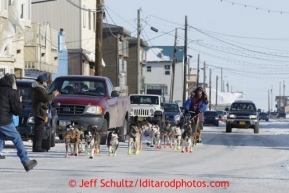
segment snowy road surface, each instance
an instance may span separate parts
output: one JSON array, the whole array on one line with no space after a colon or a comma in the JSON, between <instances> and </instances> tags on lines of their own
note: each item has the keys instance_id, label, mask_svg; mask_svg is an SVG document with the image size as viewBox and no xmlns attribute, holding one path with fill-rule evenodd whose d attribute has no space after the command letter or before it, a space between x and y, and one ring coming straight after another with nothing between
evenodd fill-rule
<instances>
[{"instance_id":1,"label":"snowy road surface","mask_svg":"<svg viewBox=\"0 0 289 193\"><path fill-rule=\"evenodd\" d=\"M107 146L101 146L101 153L90 159L84 153L77 157L64 158L65 154L64 144L59 142L48 153L31 153L31 143L25 142L30 158L38 160L38 165L31 171L26 173L22 165L11 142L7 142L2 154L6 156L5 160L0 160L0 192L30 192L124 192L176 192L176 190L183 192L260 192L264 193L271 192L288 192L289 186L289 119L275 119L268 122L260 121L260 134L254 134L253 130L233 129L232 133L225 133L225 125L220 123L220 127L205 126L202 138L203 145L198 145L193 148L193 153L182 153L178 151L174 151L168 147L158 150L145 146L139 155L127 155L127 144L122 142L115 158L107 156Z\"/></svg>"}]
</instances>

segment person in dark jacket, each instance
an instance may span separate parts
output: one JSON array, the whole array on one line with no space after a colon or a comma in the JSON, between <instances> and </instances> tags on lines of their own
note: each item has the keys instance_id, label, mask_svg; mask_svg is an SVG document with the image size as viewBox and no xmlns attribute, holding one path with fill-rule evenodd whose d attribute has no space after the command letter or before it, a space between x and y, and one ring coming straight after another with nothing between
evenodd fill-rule
<instances>
[{"instance_id":1,"label":"person in dark jacket","mask_svg":"<svg viewBox=\"0 0 289 193\"><path fill-rule=\"evenodd\" d=\"M35 123L34 127L33 146L32 151L35 152L46 152L46 150L42 149L42 142L44 134L44 130L45 122L46 117L48 108L47 104L48 102L53 100L59 93L57 90L50 94L49 95L46 91L47 82L47 78L43 75L39 75L36 80L32 83L31 88L32 86L31 92L32 102L31 100L32 106L32 113L34 117L34 121Z\"/></svg>"},{"instance_id":2,"label":"person in dark jacket","mask_svg":"<svg viewBox=\"0 0 289 193\"><path fill-rule=\"evenodd\" d=\"M30 160L28 156L19 132L16 129L12 122L12 114L16 115L20 115L23 109L22 104L22 99L19 95L17 90L13 89L13 87L16 88L16 79L14 74L10 74L6 73L4 77L0 79L0 132L0 153L4 147L5 141L4 136L12 141L17 150L17 154L21 161L26 171L33 169L37 164L37 160Z\"/></svg>"}]
</instances>

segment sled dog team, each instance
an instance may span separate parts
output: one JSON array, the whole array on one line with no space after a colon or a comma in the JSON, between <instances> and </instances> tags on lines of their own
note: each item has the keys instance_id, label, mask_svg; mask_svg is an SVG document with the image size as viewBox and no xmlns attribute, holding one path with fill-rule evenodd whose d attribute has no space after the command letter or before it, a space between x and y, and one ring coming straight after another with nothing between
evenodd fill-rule
<instances>
[{"instance_id":1,"label":"sled dog team","mask_svg":"<svg viewBox=\"0 0 289 193\"><path fill-rule=\"evenodd\" d=\"M175 125L174 126L167 120L165 123L163 128L161 128L157 125L152 124L145 120L141 122L138 122L136 117L134 122L130 123L127 134L128 144L128 154L134 153L137 156L142 149L142 141L145 140L145 142L148 146L153 147L157 149L161 149L161 141L163 138L163 147L166 148L166 145L175 150L181 150L181 153L188 152L192 153L192 144L194 140L194 133L188 128L184 126L184 131L182 134L181 128L181 124ZM77 128L72 124L66 126L67 133L65 133L64 138L66 153L65 157L68 157L68 148L70 148L71 155L76 156L84 150L85 154L91 156L88 158L93 159L95 154L100 153L100 145L101 141L102 131L97 130L97 125L92 125L88 126L87 130L83 132ZM118 137L119 139L119 129L114 130L109 132L107 137L108 156L116 156L116 152L119 144ZM91 151L88 152L89 147Z\"/></svg>"}]
</instances>

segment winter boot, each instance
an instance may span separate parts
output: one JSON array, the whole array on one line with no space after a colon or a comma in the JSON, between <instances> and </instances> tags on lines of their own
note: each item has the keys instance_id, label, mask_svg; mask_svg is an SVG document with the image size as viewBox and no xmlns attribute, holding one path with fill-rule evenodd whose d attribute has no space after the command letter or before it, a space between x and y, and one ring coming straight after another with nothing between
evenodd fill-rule
<instances>
[{"instance_id":1,"label":"winter boot","mask_svg":"<svg viewBox=\"0 0 289 193\"><path fill-rule=\"evenodd\" d=\"M35 160L30 160L27 164L23 164L24 167L27 172L28 172L34 168L37 164L37 161Z\"/></svg>"}]
</instances>

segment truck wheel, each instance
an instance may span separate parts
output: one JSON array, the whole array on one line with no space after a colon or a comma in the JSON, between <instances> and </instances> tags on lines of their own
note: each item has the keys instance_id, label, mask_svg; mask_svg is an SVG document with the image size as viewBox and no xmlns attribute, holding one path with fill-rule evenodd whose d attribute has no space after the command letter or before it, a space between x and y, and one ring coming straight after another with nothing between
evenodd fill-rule
<instances>
[{"instance_id":1,"label":"truck wheel","mask_svg":"<svg viewBox=\"0 0 289 193\"><path fill-rule=\"evenodd\" d=\"M42 142L42 149L44 149L48 151L49 149L50 151L51 144L51 140L52 134L51 133L51 129L49 129L49 131L47 139L43 139Z\"/></svg>"},{"instance_id":2,"label":"truck wheel","mask_svg":"<svg viewBox=\"0 0 289 193\"><path fill-rule=\"evenodd\" d=\"M126 136L128 129L128 123L125 117L124 121L123 126L119 128L119 134L120 136L119 141L121 142L125 142L126 138Z\"/></svg>"},{"instance_id":3,"label":"truck wheel","mask_svg":"<svg viewBox=\"0 0 289 193\"><path fill-rule=\"evenodd\" d=\"M232 132L232 128L228 125L226 125L226 131L227 133L231 133Z\"/></svg>"},{"instance_id":4,"label":"truck wheel","mask_svg":"<svg viewBox=\"0 0 289 193\"><path fill-rule=\"evenodd\" d=\"M254 133L259 133L259 125L255 125L254 128Z\"/></svg>"},{"instance_id":5,"label":"truck wheel","mask_svg":"<svg viewBox=\"0 0 289 193\"><path fill-rule=\"evenodd\" d=\"M53 133L51 137L51 147L55 147L55 133Z\"/></svg>"},{"instance_id":6,"label":"truck wheel","mask_svg":"<svg viewBox=\"0 0 289 193\"><path fill-rule=\"evenodd\" d=\"M58 134L59 140L63 140L64 139L63 134L59 134L59 136Z\"/></svg>"},{"instance_id":7,"label":"truck wheel","mask_svg":"<svg viewBox=\"0 0 289 193\"><path fill-rule=\"evenodd\" d=\"M107 144L106 143L107 136L106 131L107 133L107 121L108 120L104 119L101 130L103 132L104 132L106 133L101 136L101 140L100 144L103 145Z\"/></svg>"}]
</instances>

